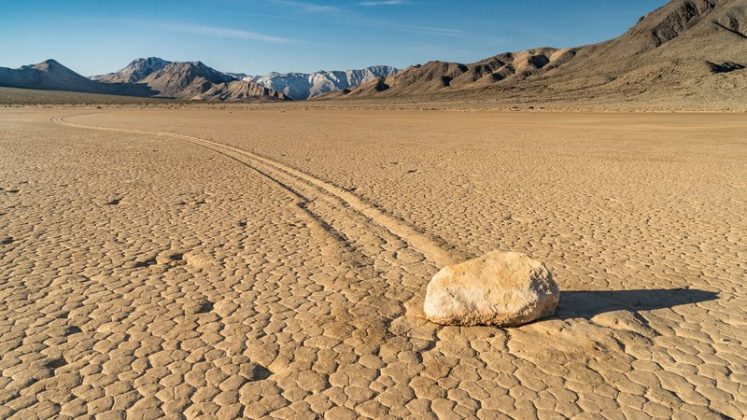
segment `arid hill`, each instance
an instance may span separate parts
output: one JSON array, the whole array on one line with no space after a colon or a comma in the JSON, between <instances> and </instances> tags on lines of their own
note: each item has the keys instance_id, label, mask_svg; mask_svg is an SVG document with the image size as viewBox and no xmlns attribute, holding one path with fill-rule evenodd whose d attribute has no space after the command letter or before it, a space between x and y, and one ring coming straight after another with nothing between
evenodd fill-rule
<instances>
[{"instance_id":1,"label":"arid hill","mask_svg":"<svg viewBox=\"0 0 747 420\"><path fill-rule=\"evenodd\" d=\"M747 0L674 0L640 19L638 23L620 37L597 44L566 49L544 48L501 54L470 64L435 61L411 67L393 76L380 79L354 89L325 95L322 99L379 98L481 99L494 101L619 103L634 102L667 102L705 106L727 104L746 105L747 97L744 93L747 84Z\"/></svg>"},{"instance_id":2,"label":"arid hill","mask_svg":"<svg viewBox=\"0 0 747 420\"><path fill-rule=\"evenodd\" d=\"M134 61L118 72L91 78L84 77L54 60L48 60L35 65L24 66L18 69L0 68L0 86L18 88L68 91L74 92L150 97L164 97L191 100L218 101L245 101L286 99L284 94L251 82L243 81L216 70L200 62L170 62L156 58L147 58Z\"/></svg>"},{"instance_id":3,"label":"arid hill","mask_svg":"<svg viewBox=\"0 0 747 420\"><path fill-rule=\"evenodd\" d=\"M106 83L124 81L145 85L158 92L159 96L171 97L182 99L216 101L241 101L261 99L286 99L284 94L247 81L238 80L234 77L216 70L200 62L170 62L154 57L144 59L137 59L118 72L96 77L100 81Z\"/></svg>"},{"instance_id":4,"label":"arid hill","mask_svg":"<svg viewBox=\"0 0 747 420\"><path fill-rule=\"evenodd\" d=\"M316 96L314 100L365 100L388 99L398 103L423 104L452 107L504 107L520 105L537 107L618 109L695 110L747 110L747 0L674 0L643 17L625 33L614 39L596 44L562 49L546 47L503 53L469 64L433 61L339 91ZM0 68L0 86L205 101L261 101L290 99L293 95L285 88L273 89L274 85L215 70L200 62L172 62L152 57L135 60L117 72L86 78L52 60L16 69Z\"/></svg>"},{"instance_id":5,"label":"arid hill","mask_svg":"<svg viewBox=\"0 0 747 420\"><path fill-rule=\"evenodd\" d=\"M91 77L92 80L108 83L119 83L123 82L130 83L134 83L140 81L152 73L166 67L170 62L157 57L149 57L147 58L141 58L133 60L130 64L116 72Z\"/></svg>"},{"instance_id":6,"label":"arid hill","mask_svg":"<svg viewBox=\"0 0 747 420\"><path fill-rule=\"evenodd\" d=\"M199 94L191 99L215 100L231 102L257 101L263 101L277 99L288 99L284 93L275 91L258 84L243 80L233 80L225 83L213 84L208 91Z\"/></svg>"},{"instance_id":7,"label":"arid hill","mask_svg":"<svg viewBox=\"0 0 747 420\"><path fill-rule=\"evenodd\" d=\"M107 84L99 83L82 76L54 60L50 59L37 64L25 66L15 69L0 67L0 86L19 88L72 91L77 92L134 96L153 96L158 93L146 86L119 82Z\"/></svg>"}]
</instances>

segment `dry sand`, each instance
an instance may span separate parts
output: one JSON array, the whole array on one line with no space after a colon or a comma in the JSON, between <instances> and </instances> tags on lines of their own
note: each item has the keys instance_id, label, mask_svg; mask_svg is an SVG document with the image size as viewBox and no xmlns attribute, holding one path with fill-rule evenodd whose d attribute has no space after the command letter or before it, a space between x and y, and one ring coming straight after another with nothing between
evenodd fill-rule
<instances>
[{"instance_id":1,"label":"dry sand","mask_svg":"<svg viewBox=\"0 0 747 420\"><path fill-rule=\"evenodd\" d=\"M0 110L0 417L22 418L63 416L158 417L357 417L608 417L743 418L747 410L747 285L747 211L747 119L737 114L634 114L288 110L254 111L236 108L223 110ZM426 284L440 266L495 249L519 250L547 263L562 289L560 306L554 318L511 329L441 327L424 322L421 308Z\"/></svg>"}]
</instances>

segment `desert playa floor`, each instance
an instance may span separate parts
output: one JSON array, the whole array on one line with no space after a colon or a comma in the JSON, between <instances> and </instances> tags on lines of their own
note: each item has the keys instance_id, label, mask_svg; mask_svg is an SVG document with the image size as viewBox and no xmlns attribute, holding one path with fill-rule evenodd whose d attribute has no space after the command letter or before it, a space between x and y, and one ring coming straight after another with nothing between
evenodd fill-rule
<instances>
[{"instance_id":1,"label":"desert playa floor","mask_svg":"<svg viewBox=\"0 0 747 420\"><path fill-rule=\"evenodd\" d=\"M0 119L0 417L34 418L98 415L102 418L232 417L474 417L743 418L747 410L747 118L736 114L519 113L426 111L259 110L229 109L3 110ZM440 266L495 249L521 251L548 263L563 291L555 317L512 329L440 327L424 321L421 307L427 282Z\"/></svg>"}]
</instances>

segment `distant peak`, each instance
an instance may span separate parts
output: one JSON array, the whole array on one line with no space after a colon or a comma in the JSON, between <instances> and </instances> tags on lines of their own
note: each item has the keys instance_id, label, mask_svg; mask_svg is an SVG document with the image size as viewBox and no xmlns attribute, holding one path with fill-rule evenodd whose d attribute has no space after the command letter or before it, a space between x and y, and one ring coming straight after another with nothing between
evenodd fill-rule
<instances>
[{"instance_id":1,"label":"distant peak","mask_svg":"<svg viewBox=\"0 0 747 420\"><path fill-rule=\"evenodd\" d=\"M144 65L163 65L171 63L158 57L148 57L146 58L138 58L130 62L129 66Z\"/></svg>"},{"instance_id":2,"label":"distant peak","mask_svg":"<svg viewBox=\"0 0 747 420\"><path fill-rule=\"evenodd\" d=\"M28 66L39 70L46 71L56 70L69 71L73 71L68 68L57 61L53 59L49 59L34 65Z\"/></svg>"},{"instance_id":3,"label":"distant peak","mask_svg":"<svg viewBox=\"0 0 747 420\"><path fill-rule=\"evenodd\" d=\"M145 58L139 58L134 60L134 62L169 62L166 60L162 59L158 57L149 57Z\"/></svg>"}]
</instances>

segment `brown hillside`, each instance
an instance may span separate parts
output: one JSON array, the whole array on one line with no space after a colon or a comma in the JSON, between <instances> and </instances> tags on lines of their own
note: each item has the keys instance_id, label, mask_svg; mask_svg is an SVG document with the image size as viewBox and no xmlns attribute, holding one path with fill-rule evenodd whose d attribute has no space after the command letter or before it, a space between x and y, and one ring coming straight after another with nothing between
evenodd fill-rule
<instances>
[{"instance_id":1,"label":"brown hillside","mask_svg":"<svg viewBox=\"0 0 747 420\"><path fill-rule=\"evenodd\" d=\"M747 0L675 0L641 18L629 31L617 38L597 44L565 49L543 48L497 55L471 64L451 63L435 61L410 67L396 75L361 86L353 90L320 98L386 98L409 97L440 99L452 98L519 101L548 101L631 102L676 101L696 105L747 104L747 71L742 71L747 65Z\"/></svg>"}]
</instances>

